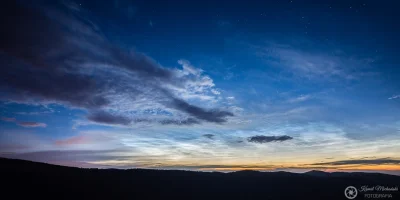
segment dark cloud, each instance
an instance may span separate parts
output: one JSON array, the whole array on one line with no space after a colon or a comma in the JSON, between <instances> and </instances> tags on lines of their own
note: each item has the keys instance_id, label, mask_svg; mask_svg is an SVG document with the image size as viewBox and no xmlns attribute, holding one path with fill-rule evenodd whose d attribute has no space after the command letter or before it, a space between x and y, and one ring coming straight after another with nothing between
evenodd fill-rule
<instances>
[{"instance_id":1,"label":"dark cloud","mask_svg":"<svg viewBox=\"0 0 400 200\"><path fill-rule=\"evenodd\" d=\"M204 134L203 136L209 139L213 139L214 137L214 135L212 134Z\"/></svg>"},{"instance_id":2,"label":"dark cloud","mask_svg":"<svg viewBox=\"0 0 400 200\"><path fill-rule=\"evenodd\" d=\"M131 121L130 119L123 116L114 115L106 112L100 111L96 112L94 112L88 115L87 118L91 121L98 123L105 124L124 125L128 125Z\"/></svg>"},{"instance_id":3,"label":"dark cloud","mask_svg":"<svg viewBox=\"0 0 400 200\"><path fill-rule=\"evenodd\" d=\"M198 118L209 122L221 123L226 121L225 117L229 116L233 116L233 113L227 111L211 110L206 110L202 108L192 105L191 105L186 102L182 100L174 98L172 102L172 106L179 110L180 110Z\"/></svg>"},{"instance_id":4,"label":"dark cloud","mask_svg":"<svg viewBox=\"0 0 400 200\"><path fill-rule=\"evenodd\" d=\"M106 97L100 96L96 88L98 86L89 76L66 73L56 70L45 70L33 68L28 66L23 63L17 61L13 63L11 62L1 68L0 82L2 86L4 86L23 92L18 95L23 95L27 96L34 95L34 97L38 97L50 101L56 101L69 104L69 105L86 108L98 108L107 105L109 102Z\"/></svg>"},{"instance_id":5,"label":"dark cloud","mask_svg":"<svg viewBox=\"0 0 400 200\"><path fill-rule=\"evenodd\" d=\"M173 70L164 68L148 57L140 53L134 52L128 52L109 42L94 23L76 14L81 11L72 4L67 4L69 10L63 11L54 7L44 10L23 6L16 1L12 1L1 5L0 20L3 27L0 36L0 90L7 91L7 97L2 97L3 99L21 102L34 99L47 102L55 102L88 110L92 112L96 110L104 110L100 113L96 112L87 117L90 120L101 123L114 124L129 124L130 120L122 116L116 116L106 113L107 108L116 100L112 97L124 94L128 97L123 100L133 102L138 95L162 95L157 103L187 114L192 117L188 120L179 122L171 120L162 121L161 124L170 124L189 125L198 123L202 120L209 122L221 123L226 121L225 117L234 115L230 112L215 110L207 110L190 104L183 100L174 97L174 95L164 91L163 85L168 84L178 87L183 87L185 81L190 81L176 75ZM99 71L99 66L105 68ZM151 94L142 91L152 91Z\"/></svg>"},{"instance_id":6,"label":"dark cloud","mask_svg":"<svg viewBox=\"0 0 400 200\"><path fill-rule=\"evenodd\" d=\"M280 136L268 136L256 135L258 136L253 136L248 138L249 143L250 142L257 143L265 143L279 141L279 142L294 139L291 137L286 135Z\"/></svg>"},{"instance_id":7,"label":"dark cloud","mask_svg":"<svg viewBox=\"0 0 400 200\"><path fill-rule=\"evenodd\" d=\"M105 105L109 102L103 97L98 95L97 88L100 86L93 80L91 76L77 73L77 64L82 63L89 59L90 55L81 47L68 41L68 38L73 40L77 37L71 33L66 33L62 31L63 26L57 23L41 12L37 10L24 7L13 1L13 3L7 3L2 13L2 21L8 28L0 33L0 59L2 66L0 70L0 86L13 89L18 91L20 95L32 96L51 101L57 101L80 107L86 107L91 108Z\"/></svg>"},{"instance_id":8,"label":"dark cloud","mask_svg":"<svg viewBox=\"0 0 400 200\"><path fill-rule=\"evenodd\" d=\"M400 160L396 159L386 158L381 158L377 159L360 159L348 160L344 160L329 162L324 162L311 164L314 165L355 165L359 164L364 165L372 165L391 164L396 164L394 165L400 164Z\"/></svg>"}]
</instances>

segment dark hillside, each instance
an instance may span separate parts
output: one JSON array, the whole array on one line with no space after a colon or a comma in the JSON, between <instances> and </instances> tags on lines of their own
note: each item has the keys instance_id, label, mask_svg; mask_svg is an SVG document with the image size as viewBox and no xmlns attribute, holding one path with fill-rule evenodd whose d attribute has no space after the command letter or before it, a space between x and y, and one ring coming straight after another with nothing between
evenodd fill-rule
<instances>
[{"instance_id":1,"label":"dark hillside","mask_svg":"<svg viewBox=\"0 0 400 200\"><path fill-rule=\"evenodd\" d=\"M12 199L96 199L257 199L336 199L345 199L344 190L349 185L359 188L363 185L374 185L397 186L400 182L400 177L391 175L366 173L343 173L339 174L312 171L308 173L300 174L285 172L263 172L245 171L229 173L214 173L171 170L155 170L135 169L127 170L105 169L85 169L59 166L20 160L0 159L0 171L3 195L11 195ZM355 199L364 199L360 195ZM398 193L393 193L395 200Z\"/></svg>"}]
</instances>

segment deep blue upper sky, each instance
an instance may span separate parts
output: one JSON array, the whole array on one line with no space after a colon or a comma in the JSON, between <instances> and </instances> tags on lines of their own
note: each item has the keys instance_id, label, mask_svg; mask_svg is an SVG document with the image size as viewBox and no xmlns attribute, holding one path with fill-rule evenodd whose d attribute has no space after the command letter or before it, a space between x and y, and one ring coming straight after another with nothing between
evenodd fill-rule
<instances>
[{"instance_id":1,"label":"deep blue upper sky","mask_svg":"<svg viewBox=\"0 0 400 200\"><path fill-rule=\"evenodd\" d=\"M1 111L0 152L6 152L13 157L78 166L149 167L173 168L220 169L248 167L263 169L309 169L313 163L319 163L318 167L338 169L399 170L388 165L398 162L400 134L400 43L398 37L400 33L398 4L395 0L379 1L370 0L348 1L305 1L295 0L273 1L145 1L125 0L103 1L10 1L1 9L3 31L0 35L0 77ZM359 160L358 166L338 166L323 160L329 158L338 161ZM377 159L378 166L363 169L366 157Z\"/></svg>"}]
</instances>

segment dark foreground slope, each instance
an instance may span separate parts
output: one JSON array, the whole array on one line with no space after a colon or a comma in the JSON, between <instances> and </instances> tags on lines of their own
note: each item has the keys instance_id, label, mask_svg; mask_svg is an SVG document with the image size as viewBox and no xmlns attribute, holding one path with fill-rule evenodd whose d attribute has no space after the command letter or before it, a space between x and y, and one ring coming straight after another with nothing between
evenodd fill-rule
<instances>
[{"instance_id":1,"label":"dark foreground slope","mask_svg":"<svg viewBox=\"0 0 400 200\"><path fill-rule=\"evenodd\" d=\"M344 190L349 184L358 188L364 185L375 186L375 185L396 186L400 185L400 177L390 175L362 173L310 173L300 174L284 172L273 172L269 173L246 171L231 173L216 173L160 170L143 170L139 169L125 170L103 169L84 169L58 166L27 161L6 159L0 158L1 195L0 199L131 199L183 199L187 200L192 199L305 199L336 199L334 200L345 199ZM397 191L391 199L400 199ZM365 199L359 193L357 199Z\"/></svg>"}]
</instances>

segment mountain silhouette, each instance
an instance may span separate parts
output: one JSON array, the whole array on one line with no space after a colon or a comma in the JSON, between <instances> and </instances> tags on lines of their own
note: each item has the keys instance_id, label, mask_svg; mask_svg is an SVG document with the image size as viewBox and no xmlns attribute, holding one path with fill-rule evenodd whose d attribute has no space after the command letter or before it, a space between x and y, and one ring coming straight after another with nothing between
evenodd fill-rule
<instances>
[{"instance_id":1,"label":"mountain silhouette","mask_svg":"<svg viewBox=\"0 0 400 200\"><path fill-rule=\"evenodd\" d=\"M343 194L346 187L351 186L358 188L364 185L375 186L375 185L396 186L400 183L400 176L375 173L330 173L318 171L312 171L304 173L276 172L241 171L228 173L214 172L200 172L172 170L131 169L127 170L113 169L89 169L60 166L21 160L8 159L0 158L0 173L2 185L2 196L8 199L117 199L186 199L269 199L333 199L338 200L347 198ZM400 197L399 193L393 193L393 199ZM357 199L364 199L360 193Z\"/></svg>"}]
</instances>

